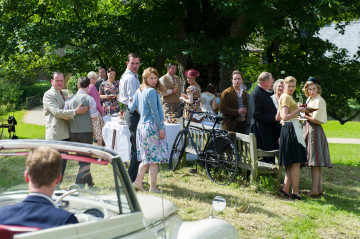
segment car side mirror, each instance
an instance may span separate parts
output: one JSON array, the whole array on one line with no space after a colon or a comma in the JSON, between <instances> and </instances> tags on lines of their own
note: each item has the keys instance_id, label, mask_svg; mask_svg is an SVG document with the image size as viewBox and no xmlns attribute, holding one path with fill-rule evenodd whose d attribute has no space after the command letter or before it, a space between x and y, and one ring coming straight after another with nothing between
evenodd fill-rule
<instances>
[{"instance_id":1,"label":"car side mirror","mask_svg":"<svg viewBox=\"0 0 360 239\"><path fill-rule=\"evenodd\" d=\"M224 197L220 196L216 196L213 200L212 206L212 210L210 216L210 218L214 218L213 215L214 210L218 212L220 212L224 210L226 206L226 201Z\"/></svg>"}]
</instances>

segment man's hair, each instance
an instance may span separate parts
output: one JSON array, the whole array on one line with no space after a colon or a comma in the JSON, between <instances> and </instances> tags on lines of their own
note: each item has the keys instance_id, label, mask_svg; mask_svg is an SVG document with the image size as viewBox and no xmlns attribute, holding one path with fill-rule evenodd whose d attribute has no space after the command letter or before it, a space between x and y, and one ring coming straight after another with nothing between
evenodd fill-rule
<instances>
[{"instance_id":1,"label":"man's hair","mask_svg":"<svg viewBox=\"0 0 360 239\"><path fill-rule=\"evenodd\" d=\"M35 186L39 188L44 185L50 186L54 182L61 172L62 168L62 159L60 153L54 149L47 146L40 146L40 147L31 151L27 157L26 162L26 169L29 175L32 182Z\"/></svg>"},{"instance_id":2,"label":"man's hair","mask_svg":"<svg viewBox=\"0 0 360 239\"><path fill-rule=\"evenodd\" d=\"M55 76L58 75L63 75L63 73L61 72L53 72L52 77L53 80Z\"/></svg>"},{"instance_id":3,"label":"man's hair","mask_svg":"<svg viewBox=\"0 0 360 239\"><path fill-rule=\"evenodd\" d=\"M173 62L171 62L167 64L166 67L168 70L171 66L175 66L177 65Z\"/></svg>"},{"instance_id":4,"label":"man's hair","mask_svg":"<svg viewBox=\"0 0 360 239\"><path fill-rule=\"evenodd\" d=\"M99 77L97 73L93 71L92 71L88 73L87 76L89 78L94 78L92 77L97 78Z\"/></svg>"},{"instance_id":5,"label":"man's hair","mask_svg":"<svg viewBox=\"0 0 360 239\"><path fill-rule=\"evenodd\" d=\"M100 69L104 69L106 72L106 68L104 66L100 66L99 68L98 66L98 72Z\"/></svg>"},{"instance_id":6,"label":"man's hair","mask_svg":"<svg viewBox=\"0 0 360 239\"><path fill-rule=\"evenodd\" d=\"M90 84L90 79L87 77L80 77L78 80L78 87L81 88L87 88Z\"/></svg>"},{"instance_id":7,"label":"man's hair","mask_svg":"<svg viewBox=\"0 0 360 239\"><path fill-rule=\"evenodd\" d=\"M262 72L258 77L257 81L258 83L262 83L271 79L272 78L272 74L268 72Z\"/></svg>"},{"instance_id":8,"label":"man's hair","mask_svg":"<svg viewBox=\"0 0 360 239\"><path fill-rule=\"evenodd\" d=\"M241 72L237 70L235 70L232 72L232 76L231 80L232 80L234 75L236 74L240 74L242 79L243 79L243 76Z\"/></svg>"},{"instance_id":9,"label":"man's hair","mask_svg":"<svg viewBox=\"0 0 360 239\"><path fill-rule=\"evenodd\" d=\"M133 58L139 58L140 60L140 58L139 54L135 53L131 53L127 56L127 60L130 61L131 56Z\"/></svg>"}]
</instances>

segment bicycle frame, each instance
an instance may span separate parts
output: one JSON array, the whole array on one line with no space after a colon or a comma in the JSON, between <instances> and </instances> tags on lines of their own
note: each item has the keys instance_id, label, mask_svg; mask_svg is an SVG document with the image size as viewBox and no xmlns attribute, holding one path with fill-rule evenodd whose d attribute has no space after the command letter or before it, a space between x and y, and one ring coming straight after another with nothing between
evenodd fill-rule
<instances>
[{"instance_id":1,"label":"bicycle frame","mask_svg":"<svg viewBox=\"0 0 360 239\"><path fill-rule=\"evenodd\" d=\"M191 142L191 144L195 146L194 148L197 156L197 160L199 161L200 159L200 155L204 154L210 143L212 142L215 150L214 154L215 153L217 152L216 148L215 139L218 133L218 135L219 135L224 132L216 132L221 130L215 130L215 125L221 121L221 117L215 117L215 120L211 130L207 129L204 130L207 132L208 132L207 139L207 140L202 150L200 151L197 149L196 144L189 130L190 123L194 113L205 114L209 114L206 112L198 112L190 111L189 119L185 127L185 130L187 135ZM204 161L204 159L201 159L201 161Z\"/></svg>"}]
</instances>

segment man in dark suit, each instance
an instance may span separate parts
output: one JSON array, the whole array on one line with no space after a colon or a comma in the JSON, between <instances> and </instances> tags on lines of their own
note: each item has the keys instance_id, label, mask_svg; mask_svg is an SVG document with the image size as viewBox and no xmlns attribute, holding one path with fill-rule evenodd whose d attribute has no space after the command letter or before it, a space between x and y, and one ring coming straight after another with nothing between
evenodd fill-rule
<instances>
[{"instance_id":1,"label":"man in dark suit","mask_svg":"<svg viewBox=\"0 0 360 239\"><path fill-rule=\"evenodd\" d=\"M29 195L21 202L13 205L2 207L0 209L0 224L7 225L34 227L44 229L69 224L79 223L77 219L73 214L58 208L56 206L51 198L56 186L60 182L62 175L61 176L62 160L61 156L57 151L46 146L42 146L30 152L26 160L26 169L24 173L25 179L28 184Z\"/></svg>"},{"instance_id":2,"label":"man in dark suit","mask_svg":"<svg viewBox=\"0 0 360 239\"><path fill-rule=\"evenodd\" d=\"M258 84L252 92L250 98L249 106L250 128L250 132L255 134L257 141L257 148L264 150L273 150L278 148L277 138L275 137L276 133L276 117L277 111L275 106L267 90L271 88L274 82L273 78L271 73L266 72L262 72L259 76L257 80ZM265 162L275 164L275 157L264 157L263 161Z\"/></svg>"}]
</instances>

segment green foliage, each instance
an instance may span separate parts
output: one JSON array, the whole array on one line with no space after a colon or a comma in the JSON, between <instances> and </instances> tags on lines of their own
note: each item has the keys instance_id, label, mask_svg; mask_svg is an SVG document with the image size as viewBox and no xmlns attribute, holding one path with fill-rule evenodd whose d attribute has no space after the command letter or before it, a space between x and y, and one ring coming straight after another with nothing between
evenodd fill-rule
<instances>
[{"instance_id":1,"label":"green foliage","mask_svg":"<svg viewBox=\"0 0 360 239\"><path fill-rule=\"evenodd\" d=\"M78 89L77 83L79 78L85 76L87 76L87 73L78 73L76 74L71 76L68 82L67 83L67 88L71 94L77 94L75 93L79 90Z\"/></svg>"},{"instance_id":2,"label":"green foliage","mask_svg":"<svg viewBox=\"0 0 360 239\"><path fill-rule=\"evenodd\" d=\"M333 0L323 1L290 1L286 0L272 1L239 1L207 0L202 1L142 0L119 1L115 0L40 1L32 0L26 1L1 1L1 14L0 65L4 71L0 72L0 80L12 82L7 89L17 87L18 81L23 85L34 83L39 72L49 76L51 71L60 71L73 74L95 70L97 66L114 67L120 72L124 70L126 57L131 52L139 52L144 66L156 66L160 72L166 60L174 59L178 62L182 75L184 69L195 68L201 71L200 82L204 87L209 81L219 85L222 89L229 85L229 72L239 68L244 74L245 82L254 82L261 71L270 71L276 79L291 75L297 78L300 86L310 75L321 78L324 91L323 96L329 105L328 112L333 118L345 124L353 115L360 111L359 81L354 80L360 77L359 62L349 59L346 52L317 37L318 31L327 24L336 21L338 32L343 32L345 27L351 20L359 18L360 6L356 0L344 1ZM261 52L268 64L262 65L259 57L248 52L257 49L251 52ZM11 102L17 102L16 95L5 97L14 98Z\"/></svg>"},{"instance_id":3,"label":"green foliage","mask_svg":"<svg viewBox=\"0 0 360 239\"><path fill-rule=\"evenodd\" d=\"M32 85L23 87L23 93L22 98L24 101L26 97L29 97L37 95L43 96L45 92L51 88L51 83L48 81L41 81L43 82L38 82Z\"/></svg>"}]
</instances>

